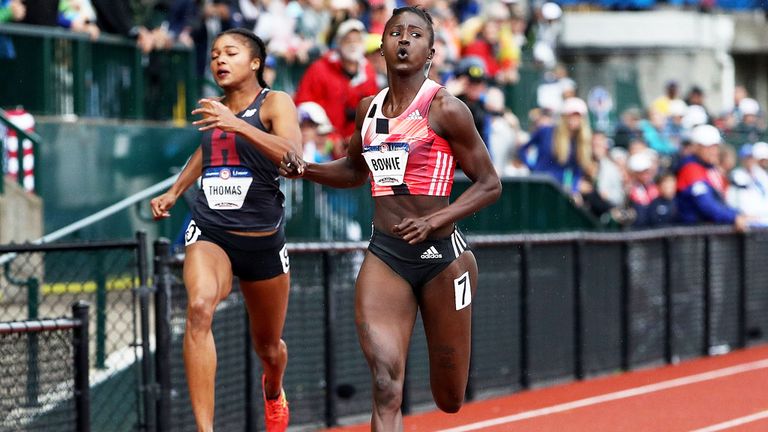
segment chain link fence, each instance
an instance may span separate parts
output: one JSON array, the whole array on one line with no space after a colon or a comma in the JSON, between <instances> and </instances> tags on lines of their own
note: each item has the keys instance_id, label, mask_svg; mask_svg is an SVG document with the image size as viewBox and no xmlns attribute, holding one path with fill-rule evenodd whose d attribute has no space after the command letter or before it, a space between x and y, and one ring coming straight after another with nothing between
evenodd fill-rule
<instances>
[{"instance_id":1,"label":"chain link fence","mask_svg":"<svg viewBox=\"0 0 768 432\"><path fill-rule=\"evenodd\" d=\"M147 349L149 340L140 338L139 297L142 274L139 249L143 241L106 242L36 245L9 245L0 247L3 274L0 278L0 315L4 321L45 319L66 316L73 302L81 300L91 304L89 321L90 372L93 401L89 422L93 431L115 432L139 430L145 426L147 418L141 383L142 374L141 357L142 345ZM47 372L38 377L40 394L61 383L60 377ZM47 346L43 349L33 334L28 340L27 354L49 353Z\"/></svg>"},{"instance_id":2,"label":"chain link fence","mask_svg":"<svg viewBox=\"0 0 768 432\"><path fill-rule=\"evenodd\" d=\"M31 320L0 323L0 431L22 431L35 432L88 430L89 383L88 378L88 304L79 302L72 305L73 319Z\"/></svg>"}]
</instances>

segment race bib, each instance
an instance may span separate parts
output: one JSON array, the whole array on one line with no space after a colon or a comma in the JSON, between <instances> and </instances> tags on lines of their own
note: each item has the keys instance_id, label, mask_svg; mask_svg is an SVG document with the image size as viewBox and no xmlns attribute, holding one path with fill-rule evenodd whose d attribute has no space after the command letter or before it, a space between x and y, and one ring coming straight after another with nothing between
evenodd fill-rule
<instances>
[{"instance_id":1,"label":"race bib","mask_svg":"<svg viewBox=\"0 0 768 432\"><path fill-rule=\"evenodd\" d=\"M209 208L217 210L233 210L241 208L247 195L250 186L253 180L252 173L248 169L240 167L212 167L205 169L202 179L202 187L208 203Z\"/></svg>"},{"instance_id":2,"label":"race bib","mask_svg":"<svg viewBox=\"0 0 768 432\"><path fill-rule=\"evenodd\" d=\"M383 143L377 146L370 146L365 149L363 155L373 176L375 184L382 186L395 186L402 185L408 158L409 144L400 142L392 142L388 143Z\"/></svg>"}]
</instances>

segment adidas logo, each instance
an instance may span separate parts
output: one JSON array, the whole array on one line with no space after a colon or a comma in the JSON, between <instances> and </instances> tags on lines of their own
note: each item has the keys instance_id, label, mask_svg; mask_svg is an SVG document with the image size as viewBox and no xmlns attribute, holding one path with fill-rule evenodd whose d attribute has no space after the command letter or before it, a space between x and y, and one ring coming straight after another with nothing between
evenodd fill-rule
<instances>
[{"instance_id":1,"label":"adidas logo","mask_svg":"<svg viewBox=\"0 0 768 432\"><path fill-rule=\"evenodd\" d=\"M421 254L421 259L437 259L442 258L442 254L438 252L438 250L433 246L431 247Z\"/></svg>"},{"instance_id":2,"label":"adidas logo","mask_svg":"<svg viewBox=\"0 0 768 432\"><path fill-rule=\"evenodd\" d=\"M410 120L419 120L423 119L423 118L418 109L408 115L406 118Z\"/></svg>"}]
</instances>

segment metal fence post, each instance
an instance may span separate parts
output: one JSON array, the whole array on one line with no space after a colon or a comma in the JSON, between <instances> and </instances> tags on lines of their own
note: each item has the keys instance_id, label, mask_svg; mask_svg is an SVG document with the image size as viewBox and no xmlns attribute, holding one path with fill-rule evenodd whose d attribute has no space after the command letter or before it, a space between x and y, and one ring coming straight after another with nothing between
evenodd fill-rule
<instances>
[{"instance_id":1,"label":"metal fence post","mask_svg":"<svg viewBox=\"0 0 768 432\"><path fill-rule=\"evenodd\" d=\"M662 239L663 249L663 281L664 285L663 289L666 305L665 314L664 355L666 363L673 363L672 336L672 328L673 304L671 268L671 247L669 238Z\"/></svg>"},{"instance_id":2,"label":"metal fence post","mask_svg":"<svg viewBox=\"0 0 768 432\"><path fill-rule=\"evenodd\" d=\"M630 285L631 281L629 257L630 241L623 241L621 244L621 292L620 301L621 305L620 309L621 333L621 368L627 372L630 368L630 310Z\"/></svg>"},{"instance_id":3,"label":"metal fence post","mask_svg":"<svg viewBox=\"0 0 768 432\"><path fill-rule=\"evenodd\" d=\"M520 330L520 385L524 388L530 387L529 370L529 361L528 357L529 345L528 312L528 292L530 283L529 280L529 264L531 245L528 241L521 245L520 256Z\"/></svg>"},{"instance_id":4,"label":"metal fence post","mask_svg":"<svg viewBox=\"0 0 768 432\"><path fill-rule=\"evenodd\" d=\"M170 355L171 335L170 331L171 309L170 297L171 287L171 274L169 264L170 254L170 241L163 238L154 242L154 268L155 302L155 333L156 337L155 368L157 387L157 397L155 403L156 424L158 432L171 431L171 378Z\"/></svg>"},{"instance_id":5,"label":"metal fence post","mask_svg":"<svg viewBox=\"0 0 768 432\"><path fill-rule=\"evenodd\" d=\"M139 313L141 341L141 390L144 413L144 420L139 422L143 431L154 431L155 420L153 411L155 407L155 380L152 374L152 351L149 347L149 297L151 289L147 283L147 234L141 230L136 233L136 239L138 246L136 250L136 259L138 263L137 267L139 279Z\"/></svg>"},{"instance_id":6,"label":"metal fence post","mask_svg":"<svg viewBox=\"0 0 768 432\"><path fill-rule=\"evenodd\" d=\"M747 274L748 269L747 262L748 255L747 250L747 244L748 238L747 234L742 233L738 234L739 250L739 267L738 308L739 317L738 318L738 348L744 348L747 344L747 308L746 304L747 294Z\"/></svg>"},{"instance_id":7,"label":"metal fence post","mask_svg":"<svg viewBox=\"0 0 768 432\"><path fill-rule=\"evenodd\" d=\"M96 367L104 370L106 361L106 322L107 294L106 279L104 267L104 251L97 251L96 268Z\"/></svg>"},{"instance_id":8,"label":"metal fence post","mask_svg":"<svg viewBox=\"0 0 768 432\"><path fill-rule=\"evenodd\" d=\"M72 309L73 319L80 323L73 329L74 374L75 379L74 388L76 416L76 430L79 432L90 432L90 404L89 369L89 304L84 301L78 301L72 305Z\"/></svg>"},{"instance_id":9,"label":"metal fence post","mask_svg":"<svg viewBox=\"0 0 768 432\"><path fill-rule=\"evenodd\" d=\"M331 268L329 252L322 252L322 258L323 278L322 280L325 306L324 323L324 344L325 382L326 386L325 399L325 422L328 427L337 425L337 418L335 400L335 395L337 388L335 369L335 360L333 328L336 317L334 298L332 291L330 274Z\"/></svg>"},{"instance_id":10,"label":"metal fence post","mask_svg":"<svg viewBox=\"0 0 768 432\"><path fill-rule=\"evenodd\" d=\"M39 367L38 360L39 348L38 333L29 334L27 343L28 347L28 358L27 362L28 366L27 375L27 402L29 406L37 406L39 402L38 400L39 392ZM39 283L38 279L34 277L30 277L26 282L28 293L28 319L38 319L39 297Z\"/></svg>"},{"instance_id":11,"label":"metal fence post","mask_svg":"<svg viewBox=\"0 0 768 432\"><path fill-rule=\"evenodd\" d=\"M711 263L710 255L712 246L711 243L711 237L707 234L704 238L704 261L703 266L704 276L703 321L703 349L700 355L705 356L709 355L709 351L711 343L711 304L712 276L712 272L710 267Z\"/></svg>"},{"instance_id":12,"label":"metal fence post","mask_svg":"<svg viewBox=\"0 0 768 432\"><path fill-rule=\"evenodd\" d=\"M584 245L584 240L577 240L572 244L573 250L573 269L574 291L574 372L576 379L580 380L584 378L583 358L583 347L582 343L583 339L582 304L582 270L583 266L582 259L582 252Z\"/></svg>"}]
</instances>

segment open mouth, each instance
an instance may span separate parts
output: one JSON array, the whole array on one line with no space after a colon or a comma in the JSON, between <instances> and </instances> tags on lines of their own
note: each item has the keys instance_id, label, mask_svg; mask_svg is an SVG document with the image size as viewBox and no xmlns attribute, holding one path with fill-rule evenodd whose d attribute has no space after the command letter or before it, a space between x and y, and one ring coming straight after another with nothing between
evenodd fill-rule
<instances>
[{"instance_id":1,"label":"open mouth","mask_svg":"<svg viewBox=\"0 0 768 432\"><path fill-rule=\"evenodd\" d=\"M229 71L225 70L218 70L216 74L219 79L224 78L228 76L229 75Z\"/></svg>"},{"instance_id":2,"label":"open mouth","mask_svg":"<svg viewBox=\"0 0 768 432\"><path fill-rule=\"evenodd\" d=\"M397 57L402 60L406 59L408 57L408 53L406 49L401 47L401 48L398 49L397 53Z\"/></svg>"}]
</instances>

